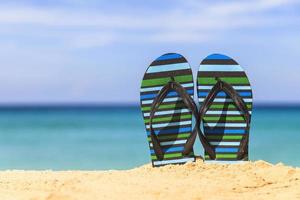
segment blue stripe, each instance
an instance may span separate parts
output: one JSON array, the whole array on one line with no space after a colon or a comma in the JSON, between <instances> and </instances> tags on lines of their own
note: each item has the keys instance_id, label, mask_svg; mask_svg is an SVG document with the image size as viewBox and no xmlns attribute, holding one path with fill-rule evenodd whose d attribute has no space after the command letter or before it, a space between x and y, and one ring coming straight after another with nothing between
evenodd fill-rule
<instances>
[{"instance_id":1,"label":"blue stripe","mask_svg":"<svg viewBox=\"0 0 300 200\"><path fill-rule=\"evenodd\" d=\"M179 70L190 69L190 67L188 63L176 63L176 64L160 65L148 67L150 68L147 71L147 73L154 73L161 72L172 71Z\"/></svg>"},{"instance_id":2,"label":"blue stripe","mask_svg":"<svg viewBox=\"0 0 300 200\"><path fill-rule=\"evenodd\" d=\"M231 59L231 58L225 55L219 54L212 54L208 56L204 59L220 59L224 60L227 59L225 60Z\"/></svg>"},{"instance_id":3,"label":"blue stripe","mask_svg":"<svg viewBox=\"0 0 300 200\"><path fill-rule=\"evenodd\" d=\"M157 96L157 92L156 94L149 94L141 95L141 100L148 99L153 99ZM178 93L174 91L175 92L169 92L167 96L165 97L177 97L179 96ZM193 95L194 91L195 90L187 90L187 93L191 95Z\"/></svg>"},{"instance_id":4,"label":"blue stripe","mask_svg":"<svg viewBox=\"0 0 300 200\"><path fill-rule=\"evenodd\" d=\"M169 153L174 152L183 151L184 147L182 146L178 147L161 148L163 149L161 150L165 153ZM151 155L152 154L155 154L154 150L150 150Z\"/></svg>"},{"instance_id":5,"label":"blue stripe","mask_svg":"<svg viewBox=\"0 0 300 200\"><path fill-rule=\"evenodd\" d=\"M191 132L192 130L192 128L190 127L184 127L182 128L171 129L161 130L156 130L154 131L156 135L165 134L173 134L182 133ZM150 131L147 131L147 135L150 136Z\"/></svg>"},{"instance_id":6,"label":"blue stripe","mask_svg":"<svg viewBox=\"0 0 300 200\"><path fill-rule=\"evenodd\" d=\"M226 130L222 129L204 129L205 134L245 134L245 129L224 129Z\"/></svg>"},{"instance_id":7,"label":"blue stripe","mask_svg":"<svg viewBox=\"0 0 300 200\"><path fill-rule=\"evenodd\" d=\"M249 92L238 92L238 94L242 97L251 97L251 94L253 93ZM198 92L198 97L206 97L208 94L208 92ZM219 92L217 95L217 97L227 97L227 94L224 92Z\"/></svg>"},{"instance_id":8,"label":"blue stripe","mask_svg":"<svg viewBox=\"0 0 300 200\"><path fill-rule=\"evenodd\" d=\"M170 59L174 59L184 57L182 55L174 53L175 54L169 54L163 55L156 59L155 61L166 60Z\"/></svg>"},{"instance_id":9,"label":"blue stripe","mask_svg":"<svg viewBox=\"0 0 300 200\"><path fill-rule=\"evenodd\" d=\"M215 151L217 153L234 153L238 152L238 148L216 148Z\"/></svg>"}]
</instances>

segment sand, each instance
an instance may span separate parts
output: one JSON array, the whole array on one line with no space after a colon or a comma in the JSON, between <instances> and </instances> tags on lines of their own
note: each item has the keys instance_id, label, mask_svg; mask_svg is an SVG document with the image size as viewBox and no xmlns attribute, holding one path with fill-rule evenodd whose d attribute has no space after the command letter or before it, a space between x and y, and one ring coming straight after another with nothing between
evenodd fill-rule
<instances>
[{"instance_id":1,"label":"sand","mask_svg":"<svg viewBox=\"0 0 300 200\"><path fill-rule=\"evenodd\" d=\"M290 200L295 199L300 199L300 168L293 168L282 164L272 165L263 161L251 162L247 162L243 164L225 165L215 164L204 164L201 160L194 163L188 163L184 165L168 166L157 168L153 168L149 165L144 166L130 170L120 171L4 171L0 172L0 200L62 200L92 200L105 199L116 200L137 199L148 200L161 199L166 200L170 199L175 200L189 199L196 200L212 199L216 200L221 199L249 199L253 200L262 199L286 199Z\"/></svg>"}]
</instances>

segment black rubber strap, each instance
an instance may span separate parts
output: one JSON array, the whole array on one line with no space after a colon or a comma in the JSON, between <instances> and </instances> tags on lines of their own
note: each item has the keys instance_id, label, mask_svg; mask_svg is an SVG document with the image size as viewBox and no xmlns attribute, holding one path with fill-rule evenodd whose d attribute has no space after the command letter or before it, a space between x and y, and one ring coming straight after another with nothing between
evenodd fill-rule
<instances>
[{"instance_id":1,"label":"black rubber strap","mask_svg":"<svg viewBox=\"0 0 300 200\"><path fill-rule=\"evenodd\" d=\"M222 83L224 92L226 92L230 97L233 101L237 107L243 115L244 119L246 122L246 132L241 141L238 154L237 155L237 159L242 159L245 154L248 153L248 145L247 145L249 141L249 134L251 118L249 111L246 104L243 99L236 91L231 85L225 82L221 81Z\"/></svg>"},{"instance_id":2,"label":"black rubber strap","mask_svg":"<svg viewBox=\"0 0 300 200\"><path fill-rule=\"evenodd\" d=\"M156 97L153 102L151 107L150 118L149 126L150 128L150 133L154 151L156 155L158 160L162 160L163 158L163 152L158 139L153 129L152 125L152 121L154 117L155 113L169 92L169 91L174 90L177 92L182 99L187 108L192 112L196 119L196 123L198 123L199 119L197 109L197 107L193 100L183 87L178 83L175 81L173 77L171 77L171 81L170 81L161 89ZM195 126L191 135L188 139L184 147L184 149L182 153L184 155L189 155L193 148L193 146L197 133L199 129L199 125ZM201 136L205 139L200 140L207 142L203 145L209 144L207 140L204 135ZM211 149L207 149L208 152Z\"/></svg>"},{"instance_id":3,"label":"black rubber strap","mask_svg":"<svg viewBox=\"0 0 300 200\"><path fill-rule=\"evenodd\" d=\"M242 159L244 155L248 151L247 146L249 138L250 120L250 115L247 107L243 99L236 91L231 85L223 81L218 78L216 78L217 82L211 90L210 92L205 99L200 108L199 113L200 122L201 122L205 114L208 110L209 108L212 104L215 98L220 91L224 91L233 101L233 102L242 114L246 122L246 132L241 141L238 154L237 159Z\"/></svg>"}]
</instances>

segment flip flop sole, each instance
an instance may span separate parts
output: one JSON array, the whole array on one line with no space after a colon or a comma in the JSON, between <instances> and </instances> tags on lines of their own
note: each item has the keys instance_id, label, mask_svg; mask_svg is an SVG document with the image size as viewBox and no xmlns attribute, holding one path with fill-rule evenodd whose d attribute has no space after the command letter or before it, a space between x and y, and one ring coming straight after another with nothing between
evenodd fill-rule
<instances>
[{"instance_id":1,"label":"flip flop sole","mask_svg":"<svg viewBox=\"0 0 300 200\"><path fill-rule=\"evenodd\" d=\"M147 70L143 78L140 91L140 102L145 124L150 151L152 163L153 166L159 166L171 164L185 163L189 161L195 161L194 155L193 151L189 156L182 156L182 151L187 139L190 135L192 130L192 114L187 108L178 94L174 91L169 92L163 102L159 107L153 119L153 126L154 130L157 135L164 154L163 160L157 160L156 156L152 147L149 129L149 117L152 103L155 98L162 87L170 81L172 77L184 87L188 93L192 96L194 95L194 88L192 72L190 67L186 59L182 55L174 53L168 53L170 54L165 54L153 61Z\"/></svg>"},{"instance_id":2,"label":"flip flop sole","mask_svg":"<svg viewBox=\"0 0 300 200\"><path fill-rule=\"evenodd\" d=\"M246 124L243 116L231 100L229 96L223 92L219 92L213 103L204 116L203 123L204 133L215 150L216 154L216 161L236 161L240 143L246 131ZM197 77L197 89L198 99L200 106L216 82L215 78L217 77L233 86L233 87L243 99L247 106L250 115L252 111L252 91L250 83L246 74L242 67L234 60L227 56L219 54L212 54L203 60L200 65ZM210 160L208 155L205 151L205 160ZM248 160L248 153L247 153L242 160Z\"/></svg>"}]
</instances>

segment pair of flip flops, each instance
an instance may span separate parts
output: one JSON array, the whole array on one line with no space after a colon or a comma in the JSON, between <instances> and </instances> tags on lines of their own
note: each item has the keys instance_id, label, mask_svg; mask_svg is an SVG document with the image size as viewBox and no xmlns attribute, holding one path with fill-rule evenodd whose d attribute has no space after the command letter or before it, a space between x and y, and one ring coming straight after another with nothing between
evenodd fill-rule
<instances>
[{"instance_id":1,"label":"pair of flip flops","mask_svg":"<svg viewBox=\"0 0 300 200\"><path fill-rule=\"evenodd\" d=\"M192 71L188 62L182 55L174 53L169 53L161 56L152 62L148 68L143 78L140 93L141 108L143 115L149 144L152 163L154 167L170 164L177 164L196 161L193 149L194 142L198 136L205 151L203 159L215 162L235 162L248 160L248 152L249 134L252 106L252 90L248 79L245 72L239 64L234 60L227 56L219 54L213 54L205 58L200 64L197 79L197 93L199 107L194 101L194 84ZM192 122L193 116L195 120L194 125Z\"/></svg>"}]
</instances>

